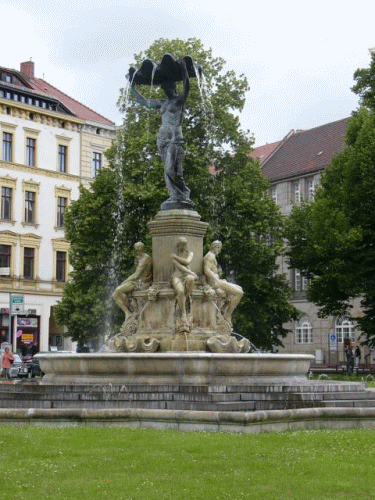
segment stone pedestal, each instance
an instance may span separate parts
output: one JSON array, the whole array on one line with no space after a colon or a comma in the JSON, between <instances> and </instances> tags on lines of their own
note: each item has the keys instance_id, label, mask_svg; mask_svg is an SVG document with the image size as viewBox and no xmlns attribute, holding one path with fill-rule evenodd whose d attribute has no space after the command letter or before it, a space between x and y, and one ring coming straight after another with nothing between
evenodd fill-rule
<instances>
[{"instance_id":1,"label":"stone pedestal","mask_svg":"<svg viewBox=\"0 0 375 500\"><path fill-rule=\"evenodd\" d=\"M247 338L240 342L231 336L232 325L224 319L221 308L223 301L206 283L203 271L203 239L209 223L202 222L198 213L192 210L179 210L161 210L148 225L152 240L152 259L153 277L152 284L146 289L134 289L129 296L132 314L128 315L118 334L110 342L109 349L119 352L155 352L208 351L221 353L230 352L247 352L251 346ZM192 288L186 296L185 317L183 318L179 309L176 292L171 280L175 269L172 254L177 254L176 246L182 236L184 238L188 254L194 253L188 269L196 274Z\"/></svg>"},{"instance_id":2,"label":"stone pedestal","mask_svg":"<svg viewBox=\"0 0 375 500\"><path fill-rule=\"evenodd\" d=\"M158 213L153 221L148 224L149 230L152 238L153 278L155 284L169 283L174 269L171 256L176 250L176 245L178 238L182 236L187 239L189 251L194 252L194 257L190 267L198 276L202 275L203 247L203 239L208 227L208 223L200 222L200 216L196 211L188 210L165 210Z\"/></svg>"}]
</instances>

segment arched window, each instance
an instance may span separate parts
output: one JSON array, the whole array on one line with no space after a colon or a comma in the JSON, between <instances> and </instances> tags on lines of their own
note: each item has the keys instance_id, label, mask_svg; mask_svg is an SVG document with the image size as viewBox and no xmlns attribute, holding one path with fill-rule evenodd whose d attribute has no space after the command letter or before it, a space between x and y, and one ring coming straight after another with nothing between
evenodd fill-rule
<instances>
[{"instance_id":1,"label":"arched window","mask_svg":"<svg viewBox=\"0 0 375 500\"><path fill-rule=\"evenodd\" d=\"M313 336L312 327L309 319L308 316L304 316L296 323L295 334L295 342L298 343L312 343L313 341Z\"/></svg>"},{"instance_id":2,"label":"arched window","mask_svg":"<svg viewBox=\"0 0 375 500\"><path fill-rule=\"evenodd\" d=\"M336 318L335 328L335 332L339 343L343 343L345 339L348 339L355 340L355 327L352 321L347 317Z\"/></svg>"}]
</instances>

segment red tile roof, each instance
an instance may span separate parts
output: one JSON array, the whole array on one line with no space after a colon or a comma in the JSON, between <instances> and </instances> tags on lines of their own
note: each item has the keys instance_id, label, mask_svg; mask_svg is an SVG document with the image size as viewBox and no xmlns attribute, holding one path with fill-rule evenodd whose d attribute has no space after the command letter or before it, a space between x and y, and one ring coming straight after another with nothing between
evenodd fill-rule
<instances>
[{"instance_id":1,"label":"red tile roof","mask_svg":"<svg viewBox=\"0 0 375 500\"><path fill-rule=\"evenodd\" d=\"M344 148L344 141L348 117L347 118L334 122L305 131L298 131L291 133L281 143L277 150L263 162L262 171L264 175L273 181L299 176L321 170L331 163L332 157Z\"/></svg>"},{"instance_id":2,"label":"red tile roof","mask_svg":"<svg viewBox=\"0 0 375 500\"><path fill-rule=\"evenodd\" d=\"M18 80L18 82L14 84L5 83L8 87L16 89L22 88L35 95L42 96L58 101L74 115L79 118L104 125L115 126L114 122L106 118L84 105L77 101L42 79L36 78L29 78L24 74L19 71L12 69L0 67L0 71L9 72L16 76Z\"/></svg>"},{"instance_id":3,"label":"red tile roof","mask_svg":"<svg viewBox=\"0 0 375 500\"><path fill-rule=\"evenodd\" d=\"M33 80L29 80L31 87L57 99L76 116L79 118L106 125L114 126L116 124L84 105L72 98L42 79L34 78Z\"/></svg>"},{"instance_id":4,"label":"red tile roof","mask_svg":"<svg viewBox=\"0 0 375 500\"><path fill-rule=\"evenodd\" d=\"M279 145L281 141L278 141L270 144L266 144L255 148L249 153L249 157L256 159L259 159L260 163L261 164L265 162L265 161L269 156L276 148Z\"/></svg>"}]
</instances>

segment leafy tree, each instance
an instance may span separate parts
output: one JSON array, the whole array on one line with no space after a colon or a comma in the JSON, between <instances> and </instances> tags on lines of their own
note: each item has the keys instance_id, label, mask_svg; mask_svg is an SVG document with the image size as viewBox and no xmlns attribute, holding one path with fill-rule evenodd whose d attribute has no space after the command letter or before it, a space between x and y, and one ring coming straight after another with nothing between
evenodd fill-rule
<instances>
[{"instance_id":1,"label":"leafy tree","mask_svg":"<svg viewBox=\"0 0 375 500\"><path fill-rule=\"evenodd\" d=\"M343 151L336 156L321 177L321 188L317 193L313 203L294 207L290 219L287 233L290 244L289 254L291 266L300 269L311 280L307 294L308 298L320 306L320 316L350 314L353 298L360 297L363 313L361 318L355 318L365 336L365 343L375 346L375 222L374 218L375 198L375 114L364 107L354 113L348 124L346 135L346 145Z\"/></svg>"},{"instance_id":2,"label":"leafy tree","mask_svg":"<svg viewBox=\"0 0 375 500\"><path fill-rule=\"evenodd\" d=\"M205 221L210 223L206 241L206 251L214 238L223 241L223 249L219 257L224 273L244 288L245 296L234 314L235 329L258 345L268 349L280 343L280 337L287 335L281 324L297 316L296 311L289 303L290 293L285 277L277 274L276 258L282 246L283 221L276 205L266 194L268 183L262 176L259 165L247 156L254 141L250 134L241 130L237 114L242 110L248 85L244 75L238 77L231 71L224 72L224 59L213 57L211 50L205 50L199 40L191 39L184 41L159 39L145 52L134 56L138 66L145 57L159 62L165 53L171 53L176 57L190 55L196 64L201 65L211 93L203 107L201 92L196 81L192 79L183 126L185 145L184 176L197 210ZM68 333L76 340L85 340L109 329L103 310L110 310L109 314L115 326L119 321L120 311L107 299L108 293L131 272L133 264L133 244L141 239L150 249L150 238L146 226L159 210L161 202L167 198L162 163L156 148L156 134L160 126L160 116L138 104L125 89L121 89L119 105L124 112L124 122L116 142L108 153L110 168L101 171L93 182L90 190L82 189L80 198L72 204L66 217L67 238L71 241L72 282L65 287L63 300L57 308L57 319L68 326ZM139 91L147 97L165 98L160 88L143 87ZM210 167L216 170L215 176L210 173Z\"/></svg>"},{"instance_id":3,"label":"leafy tree","mask_svg":"<svg viewBox=\"0 0 375 500\"><path fill-rule=\"evenodd\" d=\"M366 68L357 69L354 75L354 79L356 83L352 88L353 92L360 96L362 105L371 110L375 111L375 50L371 50L371 59L370 66Z\"/></svg>"}]
</instances>

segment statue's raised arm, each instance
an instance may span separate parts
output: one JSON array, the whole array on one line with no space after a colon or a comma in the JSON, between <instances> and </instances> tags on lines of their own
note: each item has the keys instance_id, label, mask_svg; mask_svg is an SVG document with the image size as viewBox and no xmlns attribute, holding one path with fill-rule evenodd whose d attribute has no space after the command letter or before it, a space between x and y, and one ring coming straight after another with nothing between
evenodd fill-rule
<instances>
[{"instance_id":1,"label":"statue's raised arm","mask_svg":"<svg viewBox=\"0 0 375 500\"><path fill-rule=\"evenodd\" d=\"M157 99L147 99L141 94L136 90L134 82L130 80L130 76L129 74L125 77L129 80L130 84L130 89L132 93L138 102L142 105L148 108L159 109L160 109L163 103L163 100Z\"/></svg>"}]
</instances>

